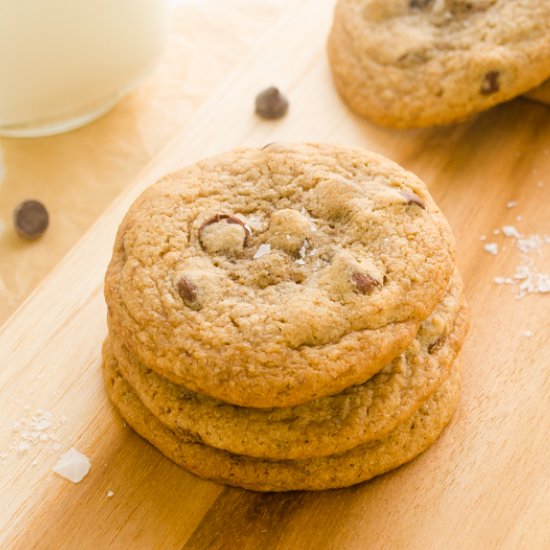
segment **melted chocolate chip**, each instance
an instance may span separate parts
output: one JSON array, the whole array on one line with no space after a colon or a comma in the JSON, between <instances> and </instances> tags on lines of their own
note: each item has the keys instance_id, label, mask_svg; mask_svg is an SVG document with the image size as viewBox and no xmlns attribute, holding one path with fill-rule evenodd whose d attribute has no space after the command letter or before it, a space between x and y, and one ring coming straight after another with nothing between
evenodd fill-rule
<instances>
[{"instance_id":1,"label":"melted chocolate chip","mask_svg":"<svg viewBox=\"0 0 550 550\"><path fill-rule=\"evenodd\" d=\"M288 112L289 103L286 97L280 92L278 88L272 86L264 90L258 94L255 100L255 112L261 117L267 119L277 119L282 117Z\"/></svg>"},{"instance_id":2,"label":"melted chocolate chip","mask_svg":"<svg viewBox=\"0 0 550 550\"><path fill-rule=\"evenodd\" d=\"M20 237L31 240L38 238L45 232L49 224L49 216L45 207L41 202L34 200L28 200L19 204L15 209L13 213L14 226L17 233Z\"/></svg>"},{"instance_id":3,"label":"melted chocolate chip","mask_svg":"<svg viewBox=\"0 0 550 550\"><path fill-rule=\"evenodd\" d=\"M400 190L400 194L408 201L408 204L415 204L424 209L426 208L424 202L419 196L414 193L408 191L402 190Z\"/></svg>"},{"instance_id":4,"label":"melted chocolate chip","mask_svg":"<svg viewBox=\"0 0 550 550\"><path fill-rule=\"evenodd\" d=\"M500 73L497 71L488 71L484 76L480 89L480 93L483 95L489 95L499 91L500 89L499 79Z\"/></svg>"},{"instance_id":5,"label":"melted chocolate chip","mask_svg":"<svg viewBox=\"0 0 550 550\"><path fill-rule=\"evenodd\" d=\"M212 224L217 223L225 219L227 224L235 224L239 225L243 228L244 232L244 246L247 246L250 233L250 229L246 225L244 222L237 217L229 214L222 213L218 213L210 218L202 224L199 228L199 241L201 241L202 231L203 233L204 228ZM201 244L202 247L202 241Z\"/></svg>"},{"instance_id":6,"label":"melted chocolate chip","mask_svg":"<svg viewBox=\"0 0 550 550\"><path fill-rule=\"evenodd\" d=\"M437 351L441 348L445 340L445 336L439 336L435 341L428 345L427 350L429 354L432 354Z\"/></svg>"},{"instance_id":7,"label":"melted chocolate chip","mask_svg":"<svg viewBox=\"0 0 550 550\"><path fill-rule=\"evenodd\" d=\"M352 279L360 293L367 295L371 293L380 283L378 281L367 274L357 272L352 274Z\"/></svg>"},{"instance_id":8,"label":"melted chocolate chip","mask_svg":"<svg viewBox=\"0 0 550 550\"><path fill-rule=\"evenodd\" d=\"M434 1L432 0L410 0L408 5L412 8L423 8L428 6Z\"/></svg>"},{"instance_id":9,"label":"melted chocolate chip","mask_svg":"<svg viewBox=\"0 0 550 550\"><path fill-rule=\"evenodd\" d=\"M184 277L181 277L177 283L177 287L178 293L186 305L190 306L197 306L197 287L190 281Z\"/></svg>"}]
</instances>

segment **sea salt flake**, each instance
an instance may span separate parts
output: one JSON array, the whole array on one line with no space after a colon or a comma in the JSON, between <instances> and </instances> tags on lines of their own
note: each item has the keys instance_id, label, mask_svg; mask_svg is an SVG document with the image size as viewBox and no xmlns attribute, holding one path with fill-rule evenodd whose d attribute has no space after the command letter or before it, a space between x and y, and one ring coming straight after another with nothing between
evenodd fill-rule
<instances>
[{"instance_id":1,"label":"sea salt flake","mask_svg":"<svg viewBox=\"0 0 550 550\"><path fill-rule=\"evenodd\" d=\"M58 461L52 469L58 475L74 483L79 483L88 473L91 467L91 462L87 457L72 447L58 460Z\"/></svg>"},{"instance_id":2,"label":"sea salt flake","mask_svg":"<svg viewBox=\"0 0 550 550\"><path fill-rule=\"evenodd\" d=\"M535 292L540 293L550 293L550 276L545 274L540 273L536 275Z\"/></svg>"},{"instance_id":3,"label":"sea salt flake","mask_svg":"<svg viewBox=\"0 0 550 550\"><path fill-rule=\"evenodd\" d=\"M114 494L115 493L111 490L108 490L106 494L107 497L111 498Z\"/></svg>"},{"instance_id":4,"label":"sea salt flake","mask_svg":"<svg viewBox=\"0 0 550 550\"><path fill-rule=\"evenodd\" d=\"M529 279L531 276L530 270L528 266L524 265L520 265L516 267L516 270L514 275L514 279L522 280L525 279Z\"/></svg>"},{"instance_id":5,"label":"sea salt flake","mask_svg":"<svg viewBox=\"0 0 550 550\"><path fill-rule=\"evenodd\" d=\"M300 258L300 259L295 260L295 263L299 265L303 265L305 264L305 260L304 260Z\"/></svg>"},{"instance_id":6,"label":"sea salt flake","mask_svg":"<svg viewBox=\"0 0 550 550\"><path fill-rule=\"evenodd\" d=\"M506 205L508 209L509 208L514 208L516 205L517 207L518 201L513 200L515 201L508 201Z\"/></svg>"},{"instance_id":7,"label":"sea salt flake","mask_svg":"<svg viewBox=\"0 0 550 550\"><path fill-rule=\"evenodd\" d=\"M532 252L541 248L542 244L542 238L538 235L531 235L525 238L518 238L516 244L520 251L525 254Z\"/></svg>"},{"instance_id":8,"label":"sea salt flake","mask_svg":"<svg viewBox=\"0 0 550 550\"><path fill-rule=\"evenodd\" d=\"M533 333L531 332L533 331L527 330L523 332L523 336L529 338L531 337Z\"/></svg>"},{"instance_id":9,"label":"sea salt flake","mask_svg":"<svg viewBox=\"0 0 550 550\"><path fill-rule=\"evenodd\" d=\"M502 229L503 233L506 237L520 239L521 235L517 229L512 225L506 225L502 227Z\"/></svg>"},{"instance_id":10,"label":"sea salt flake","mask_svg":"<svg viewBox=\"0 0 550 550\"><path fill-rule=\"evenodd\" d=\"M496 284L515 284L515 283L514 279L507 277L496 277L495 276L494 281Z\"/></svg>"},{"instance_id":11,"label":"sea salt flake","mask_svg":"<svg viewBox=\"0 0 550 550\"><path fill-rule=\"evenodd\" d=\"M271 251L271 245L269 244L260 244L260 245L257 250L253 257L253 259L258 259L270 253Z\"/></svg>"},{"instance_id":12,"label":"sea salt flake","mask_svg":"<svg viewBox=\"0 0 550 550\"><path fill-rule=\"evenodd\" d=\"M493 255L497 255L498 253L498 247L497 243L493 243L495 242L491 243L488 243L483 246L484 250L489 253Z\"/></svg>"},{"instance_id":13,"label":"sea salt flake","mask_svg":"<svg viewBox=\"0 0 550 550\"><path fill-rule=\"evenodd\" d=\"M22 454L23 453L30 449L31 447L30 443L22 441L21 443L20 441L16 447L17 451Z\"/></svg>"},{"instance_id":14,"label":"sea salt flake","mask_svg":"<svg viewBox=\"0 0 550 550\"><path fill-rule=\"evenodd\" d=\"M305 239L299 251L299 254L301 258L304 258L306 254L307 247L309 243L308 243L307 239Z\"/></svg>"}]
</instances>

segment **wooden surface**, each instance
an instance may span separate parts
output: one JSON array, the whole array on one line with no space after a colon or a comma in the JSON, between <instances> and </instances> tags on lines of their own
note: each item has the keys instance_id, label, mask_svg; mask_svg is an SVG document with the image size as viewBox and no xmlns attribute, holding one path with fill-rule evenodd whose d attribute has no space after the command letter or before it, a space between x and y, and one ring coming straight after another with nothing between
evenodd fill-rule
<instances>
[{"instance_id":1,"label":"wooden surface","mask_svg":"<svg viewBox=\"0 0 550 550\"><path fill-rule=\"evenodd\" d=\"M510 548L541 549L550 547L549 421L550 415L550 293L516 298L517 287L493 284L494 276L512 276L521 259L511 239L492 235L493 229L512 223L523 233L550 234L550 109L519 99L453 127L415 131L395 131L376 127L351 115L340 101L331 84L324 49L333 3L308 0L294 3L280 24L191 120L172 143L114 203L0 331L0 404L0 453L7 450L0 464L0 548L237 548L241 549ZM116 228L127 207L142 189L166 171L237 145L259 146L274 140L312 140L364 146L391 157L423 178L452 224L458 243L458 258L472 312L472 328L462 355L464 382L461 403L448 429L433 447L415 461L374 481L348 489L318 493L258 494L202 481L176 467L122 424L109 405L103 393L99 369L100 344L106 332L102 282ZM8 449L15 436L11 425L40 407L52 412L61 449L53 453L38 445L21 454ZM262 122L251 113L255 92L274 82L289 95L291 106L288 116L280 122ZM91 473L76 486L50 472L57 456L73 446L91 458ZM550 273L549 245L533 256L539 271ZM497 257L483 251L482 234L501 245ZM511 200L519 201L515 209L505 206Z\"/></svg>"}]
</instances>

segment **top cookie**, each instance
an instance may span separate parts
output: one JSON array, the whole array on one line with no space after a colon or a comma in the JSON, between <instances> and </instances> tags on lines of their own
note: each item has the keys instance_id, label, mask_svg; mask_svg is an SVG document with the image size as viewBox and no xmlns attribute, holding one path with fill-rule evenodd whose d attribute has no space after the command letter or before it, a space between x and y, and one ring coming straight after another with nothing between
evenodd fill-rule
<instances>
[{"instance_id":1,"label":"top cookie","mask_svg":"<svg viewBox=\"0 0 550 550\"><path fill-rule=\"evenodd\" d=\"M381 156L363 151L323 145L291 145L273 144L262 149L240 149L198 163L166 177L145 191L130 209L118 231L112 260L107 271L105 289L110 328L147 367L177 383L226 402L252 407L281 407L299 404L365 381L408 346L420 325L444 295L454 264L454 243L447 222L418 178Z\"/></svg>"},{"instance_id":2,"label":"top cookie","mask_svg":"<svg viewBox=\"0 0 550 550\"><path fill-rule=\"evenodd\" d=\"M550 1L543 0L339 0L328 42L328 53L336 85L342 96L353 110L381 124L396 127L420 127L454 122L523 93L550 77Z\"/></svg>"}]
</instances>

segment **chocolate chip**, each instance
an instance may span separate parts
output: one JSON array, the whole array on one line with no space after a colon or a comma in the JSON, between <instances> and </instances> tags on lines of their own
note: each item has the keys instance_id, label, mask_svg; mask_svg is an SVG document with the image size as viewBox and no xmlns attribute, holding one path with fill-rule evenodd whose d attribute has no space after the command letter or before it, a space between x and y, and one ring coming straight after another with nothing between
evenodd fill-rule
<instances>
[{"instance_id":1,"label":"chocolate chip","mask_svg":"<svg viewBox=\"0 0 550 550\"><path fill-rule=\"evenodd\" d=\"M210 218L202 224L199 228L199 241L201 241L202 231L203 233L204 228L212 224L217 223L225 219L227 224L235 224L239 225L243 228L244 232L244 246L247 246L250 233L250 230L247 226L242 220L235 216L228 214L222 213L218 213ZM202 241L201 244L202 247Z\"/></svg>"},{"instance_id":2,"label":"chocolate chip","mask_svg":"<svg viewBox=\"0 0 550 550\"><path fill-rule=\"evenodd\" d=\"M190 281L186 277L181 277L177 283L177 287L178 293L186 305L194 308L198 305L197 300L197 287Z\"/></svg>"},{"instance_id":3,"label":"chocolate chip","mask_svg":"<svg viewBox=\"0 0 550 550\"><path fill-rule=\"evenodd\" d=\"M367 274L357 272L352 274L352 279L360 293L365 294L369 294L373 291L375 287L379 286L380 283L369 275Z\"/></svg>"},{"instance_id":4,"label":"chocolate chip","mask_svg":"<svg viewBox=\"0 0 550 550\"><path fill-rule=\"evenodd\" d=\"M429 354L432 354L437 351L441 348L445 340L445 336L440 336L442 337L438 337L435 341L428 345L427 350Z\"/></svg>"},{"instance_id":5,"label":"chocolate chip","mask_svg":"<svg viewBox=\"0 0 550 550\"><path fill-rule=\"evenodd\" d=\"M434 0L410 0L408 5L412 8L422 8L426 7L431 4Z\"/></svg>"},{"instance_id":6,"label":"chocolate chip","mask_svg":"<svg viewBox=\"0 0 550 550\"><path fill-rule=\"evenodd\" d=\"M49 224L49 216L45 207L41 202L34 200L28 200L19 204L15 209L13 213L14 226L17 233L20 237L31 240L40 237L46 230Z\"/></svg>"},{"instance_id":7,"label":"chocolate chip","mask_svg":"<svg viewBox=\"0 0 550 550\"><path fill-rule=\"evenodd\" d=\"M480 93L483 95L489 95L499 91L500 89L499 79L500 73L497 71L488 71L484 76L480 89Z\"/></svg>"},{"instance_id":8,"label":"chocolate chip","mask_svg":"<svg viewBox=\"0 0 550 550\"><path fill-rule=\"evenodd\" d=\"M258 94L255 100L255 112L261 117L267 119L277 119L282 117L288 112L289 103L286 97L280 92L278 88L272 86L264 90Z\"/></svg>"},{"instance_id":9,"label":"chocolate chip","mask_svg":"<svg viewBox=\"0 0 550 550\"><path fill-rule=\"evenodd\" d=\"M423 200L417 195L414 193L408 191L402 190L400 190L400 194L408 201L408 204L415 204L422 208L423 209L425 209L425 204Z\"/></svg>"}]
</instances>

